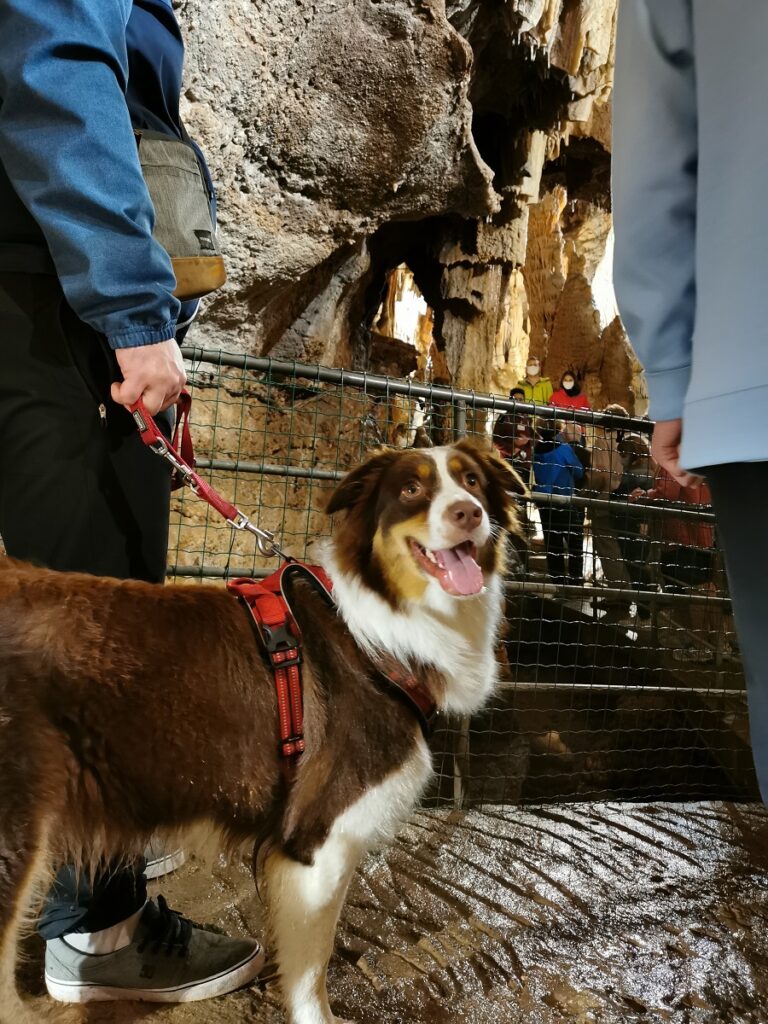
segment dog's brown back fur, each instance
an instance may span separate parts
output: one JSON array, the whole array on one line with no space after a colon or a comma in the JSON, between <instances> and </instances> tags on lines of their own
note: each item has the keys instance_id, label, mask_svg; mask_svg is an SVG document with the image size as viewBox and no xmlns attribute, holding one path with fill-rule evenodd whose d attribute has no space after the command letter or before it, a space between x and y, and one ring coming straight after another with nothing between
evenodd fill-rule
<instances>
[{"instance_id":1,"label":"dog's brown back fur","mask_svg":"<svg viewBox=\"0 0 768 1024\"><path fill-rule=\"evenodd\" d=\"M373 667L358 648L336 614L306 583L297 583L296 617L303 636L307 750L287 788L277 753L276 700L272 675L256 642L248 611L225 591L199 586L168 587L50 572L0 558L0 936L4 972L0 979L0 1006L8 994L9 958L16 954L9 936L15 927L24 884L39 867L39 855L90 861L141 850L150 834L210 821L233 844L267 838L296 860L307 864L337 815L406 759L415 746L418 729L410 711L378 690Z\"/></svg>"}]
</instances>

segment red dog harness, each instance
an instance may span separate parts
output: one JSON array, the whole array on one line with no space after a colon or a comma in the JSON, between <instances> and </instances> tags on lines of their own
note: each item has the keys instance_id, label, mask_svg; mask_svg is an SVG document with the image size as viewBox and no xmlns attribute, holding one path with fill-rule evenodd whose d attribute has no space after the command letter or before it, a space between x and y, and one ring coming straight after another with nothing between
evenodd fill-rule
<instances>
[{"instance_id":1,"label":"red dog harness","mask_svg":"<svg viewBox=\"0 0 768 1024\"><path fill-rule=\"evenodd\" d=\"M332 585L326 573L319 566L308 566L300 562L290 561L264 580L240 578L229 581L226 588L246 604L251 614L260 640L270 660L274 674L277 695L279 726L279 747L281 755L293 764L305 749L303 725L303 694L301 678L301 635L284 588L286 578L302 576L313 584L329 605L333 606Z\"/></svg>"},{"instance_id":2,"label":"red dog harness","mask_svg":"<svg viewBox=\"0 0 768 1024\"><path fill-rule=\"evenodd\" d=\"M285 590L285 581L300 576L309 581L330 607L335 607L331 580L321 567L290 560L266 579L238 578L227 582L227 589L238 597L249 609L259 638L269 658L273 670L277 695L279 727L279 751L290 767L296 764L305 747L303 723L303 690L301 678L301 634ZM395 670L387 671L379 667L378 678L392 695L403 701L416 716L426 739L430 738L436 715L436 705L429 691L412 676Z\"/></svg>"}]
</instances>

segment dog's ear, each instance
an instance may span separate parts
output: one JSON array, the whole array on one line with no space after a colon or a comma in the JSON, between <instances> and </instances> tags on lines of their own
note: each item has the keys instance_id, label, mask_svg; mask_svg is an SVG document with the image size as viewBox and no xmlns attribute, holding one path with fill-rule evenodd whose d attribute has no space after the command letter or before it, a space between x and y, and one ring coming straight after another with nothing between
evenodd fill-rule
<instances>
[{"instance_id":1,"label":"dog's ear","mask_svg":"<svg viewBox=\"0 0 768 1024\"><path fill-rule=\"evenodd\" d=\"M479 439L464 438L455 444L456 448L467 453L477 460L488 474L505 492L525 496L529 494L528 488L515 470L511 468L508 462L500 457L495 450Z\"/></svg>"},{"instance_id":2,"label":"dog's ear","mask_svg":"<svg viewBox=\"0 0 768 1024\"><path fill-rule=\"evenodd\" d=\"M358 504L370 495L379 482L382 475L389 466L400 457L399 451L385 449L373 454L365 463L353 470L344 477L330 497L326 507L326 513L330 515L342 510L348 509Z\"/></svg>"}]
</instances>

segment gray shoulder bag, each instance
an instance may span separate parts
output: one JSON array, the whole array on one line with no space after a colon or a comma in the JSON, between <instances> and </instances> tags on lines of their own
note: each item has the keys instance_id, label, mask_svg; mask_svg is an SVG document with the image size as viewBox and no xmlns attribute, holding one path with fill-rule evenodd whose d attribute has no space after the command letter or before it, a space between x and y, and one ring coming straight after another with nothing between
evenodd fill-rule
<instances>
[{"instance_id":1,"label":"gray shoulder bag","mask_svg":"<svg viewBox=\"0 0 768 1024\"><path fill-rule=\"evenodd\" d=\"M221 287L226 282L226 268L217 242L208 188L194 147L188 142L163 133L146 130L135 130L140 163L155 211L154 237L170 256L177 282L174 293L181 301L200 297Z\"/></svg>"}]
</instances>

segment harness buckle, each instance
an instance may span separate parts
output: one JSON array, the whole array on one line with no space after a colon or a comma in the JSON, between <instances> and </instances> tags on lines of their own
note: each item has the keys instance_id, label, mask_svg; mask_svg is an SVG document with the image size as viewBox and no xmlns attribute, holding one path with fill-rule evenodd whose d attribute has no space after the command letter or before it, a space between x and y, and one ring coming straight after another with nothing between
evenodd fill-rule
<instances>
[{"instance_id":1,"label":"harness buckle","mask_svg":"<svg viewBox=\"0 0 768 1024\"><path fill-rule=\"evenodd\" d=\"M286 622L272 627L262 624L261 631L263 642L271 662L274 667L286 668L301 664L303 659L297 638L290 632Z\"/></svg>"}]
</instances>

